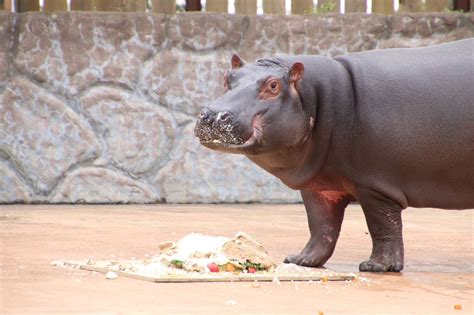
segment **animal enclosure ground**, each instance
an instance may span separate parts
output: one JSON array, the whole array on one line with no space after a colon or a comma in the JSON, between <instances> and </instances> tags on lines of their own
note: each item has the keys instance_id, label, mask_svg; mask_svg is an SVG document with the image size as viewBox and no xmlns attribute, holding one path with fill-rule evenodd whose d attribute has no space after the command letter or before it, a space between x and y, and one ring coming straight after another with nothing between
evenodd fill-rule
<instances>
[{"instance_id":1,"label":"animal enclosure ground","mask_svg":"<svg viewBox=\"0 0 474 315\"><path fill-rule=\"evenodd\" d=\"M281 262L288 253L295 253L303 247L309 235L303 205L168 205L66 206L62 205L12 206L2 205L0 209L0 314L75 314L95 313L118 314L314 314L431 314L472 314L474 290L473 246L474 210L452 211L429 209L406 209L403 214L406 257L404 273L388 275L360 274L369 281L341 282L247 283L222 283L160 284L120 277L114 280L106 280L103 274L66 268L62 269L49 265L54 260L93 258L142 258L156 253L158 244L165 240L177 240L192 231L210 235L232 235L239 231L250 233L264 245L272 256ZM336 251L326 267L343 272L356 272L360 261L367 258L371 249L371 242L362 212L358 205L352 205L347 209ZM455 305L461 305L462 310L455 310Z\"/></svg>"}]
</instances>

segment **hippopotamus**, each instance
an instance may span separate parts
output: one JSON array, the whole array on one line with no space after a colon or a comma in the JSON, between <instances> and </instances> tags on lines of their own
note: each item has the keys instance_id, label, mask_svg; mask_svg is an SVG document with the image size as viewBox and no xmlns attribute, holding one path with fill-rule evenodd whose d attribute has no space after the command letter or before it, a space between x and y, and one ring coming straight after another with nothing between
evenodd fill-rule
<instances>
[{"instance_id":1,"label":"hippopotamus","mask_svg":"<svg viewBox=\"0 0 474 315\"><path fill-rule=\"evenodd\" d=\"M299 254L287 256L285 262L304 266L317 267L323 266L333 253L340 231L346 206L351 202L359 202L362 208L372 240L372 251L369 259L360 263L359 270L370 272L400 272L404 266L404 248L402 234L402 210L408 207L428 207L448 209L461 209L474 208L474 38L420 48L385 49L353 53L332 58L306 55L260 59L253 63L245 63L237 54L231 57L231 66L224 74L224 94L206 106L199 115L194 132L203 146L222 152L242 154L263 169L277 177L288 187L300 191L307 214L310 238L303 250Z\"/></svg>"}]
</instances>

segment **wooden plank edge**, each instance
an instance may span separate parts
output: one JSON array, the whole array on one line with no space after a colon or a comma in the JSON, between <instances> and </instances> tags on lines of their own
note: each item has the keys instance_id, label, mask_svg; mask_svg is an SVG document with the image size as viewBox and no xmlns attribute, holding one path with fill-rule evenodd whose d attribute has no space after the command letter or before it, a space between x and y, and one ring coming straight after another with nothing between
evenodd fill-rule
<instances>
[{"instance_id":1,"label":"wooden plank edge","mask_svg":"<svg viewBox=\"0 0 474 315\"><path fill-rule=\"evenodd\" d=\"M197 275L192 277L182 276L174 276L154 277L114 270L106 268L88 265L65 262L64 264L68 266L78 268L84 270L106 273L110 271L114 272L120 276L157 283L184 283L207 282L253 282L257 281L262 282L272 282L276 277L280 282L299 281L353 281L357 277L351 274L337 275L299 275L277 274L266 275L266 274L219 275Z\"/></svg>"}]
</instances>

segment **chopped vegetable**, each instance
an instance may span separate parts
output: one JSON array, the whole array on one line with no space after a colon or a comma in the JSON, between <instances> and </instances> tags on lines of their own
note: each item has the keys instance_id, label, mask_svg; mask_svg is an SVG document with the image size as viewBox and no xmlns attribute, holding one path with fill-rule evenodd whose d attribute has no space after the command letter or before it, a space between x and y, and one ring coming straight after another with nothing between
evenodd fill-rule
<instances>
[{"instance_id":1,"label":"chopped vegetable","mask_svg":"<svg viewBox=\"0 0 474 315\"><path fill-rule=\"evenodd\" d=\"M248 269L247 269L249 273L253 273L257 272L257 269L253 267L248 267Z\"/></svg>"},{"instance_id":2,"label":"chopped vegetable","mask_svg":"<svg viewBox=\"0 0 474 315\"><path fill-rule=\"evenodd\" d=\"M234 272L236 271L236 267L232 264L231 263L227 263L225 266L225 270L228 272Z\"/></svg>"},{"instance_id":3,"label":"chopped vegetable","mask_svg":"<svg viewBox=\"0 0 474 315\"><path fill-rule=\"evenodd\" d=\"M184 262L180 260L174 259L175 260L171 260L170 264L176 267L177 268L178 268L182 269L183 267Z\"/></svg>"},{"instance_id":4,"label":"chopped vegetable","mask_svg":"<svg viewBox=\"0 0 474 315\"><path fill-rule=\"evenodd\" d=\"M212 272L219 272L219 266L215 263L209 263L207 266L208 269Z\"/></svg>"},{"instance_id":5,"label":"chopped vegetable","mask_svg":"<svg viewBox=\"0 0 474 315\"><path fill-rule=\"evenodd\" d=\"M264 271L266 269L259 263L253 263L249 261L247 261L243 263L240 264L242 265L244 270L246 270L250 272L249 269L249 268L253 268L255 271L252 272L260 271Z\"/></svg>"}]
</instances>

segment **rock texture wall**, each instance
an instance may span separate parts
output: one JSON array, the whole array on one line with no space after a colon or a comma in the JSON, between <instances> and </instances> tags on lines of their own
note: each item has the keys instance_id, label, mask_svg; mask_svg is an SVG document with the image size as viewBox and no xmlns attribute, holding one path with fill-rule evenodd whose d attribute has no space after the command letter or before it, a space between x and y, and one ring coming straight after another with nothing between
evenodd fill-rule
<instances>
[{"instance_id":1,"label":"rock texture wall","mask_svg":"<svg viewBox=\"0 0 474 315\"><path fill-rule=\"evenodd\" d=\"M193 135L194 118L203 106L222 92L222 75L233 51L250 61L263 56L299 54L318 54L330 56L369 49L422 46L474 36L474 14L403 15L387 16L357 14L353 15L291 16L286 17L225 15L200 13L171 16L127 13L84 13L70 12L50 14L39 13L19 14L0 12L0 203L31 202L76 203L229 202L299 202L299 194L288 189L241 156L214 153L200 146Z\"/></svg>"}]
</instances>

